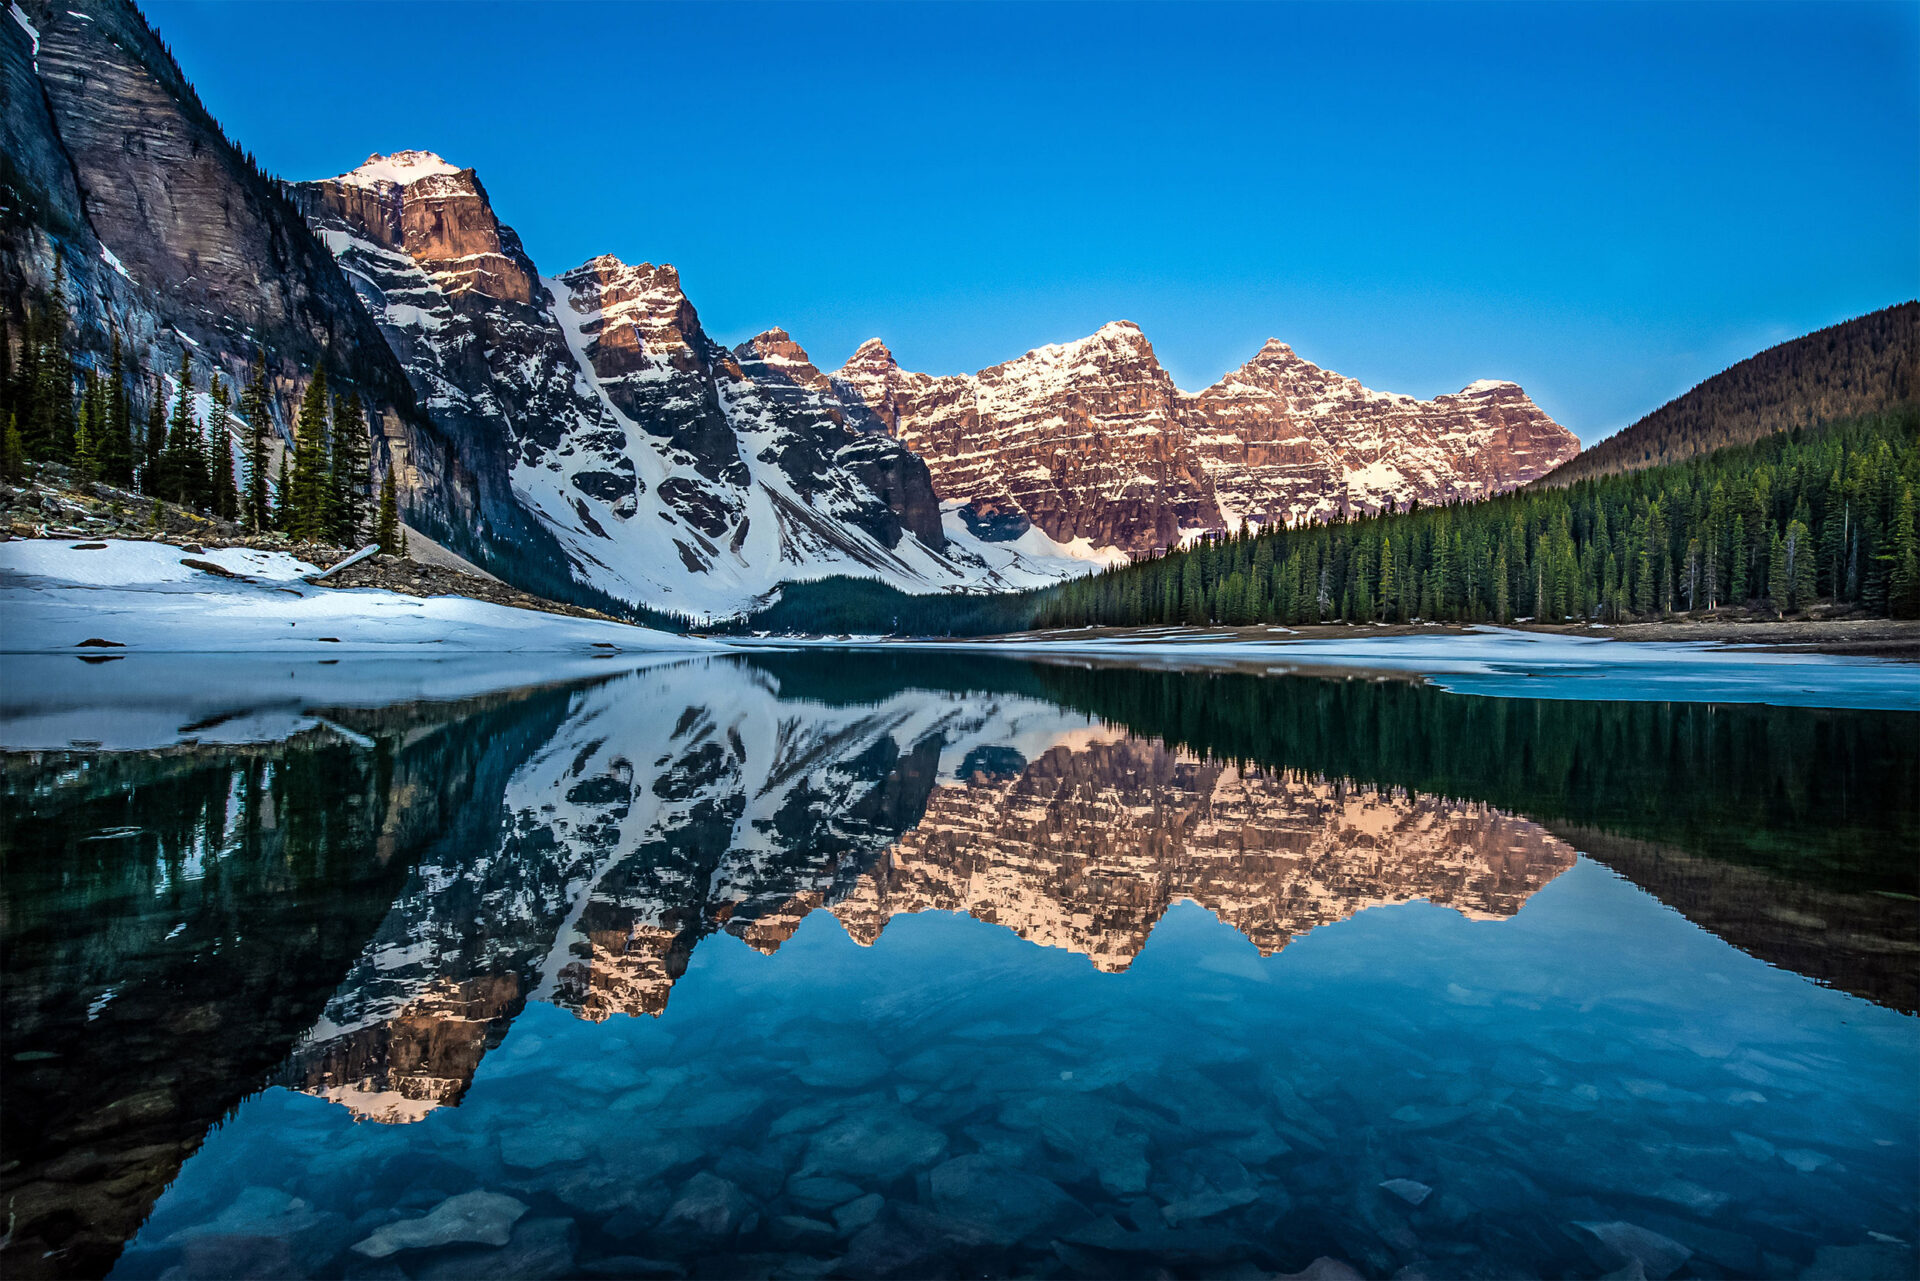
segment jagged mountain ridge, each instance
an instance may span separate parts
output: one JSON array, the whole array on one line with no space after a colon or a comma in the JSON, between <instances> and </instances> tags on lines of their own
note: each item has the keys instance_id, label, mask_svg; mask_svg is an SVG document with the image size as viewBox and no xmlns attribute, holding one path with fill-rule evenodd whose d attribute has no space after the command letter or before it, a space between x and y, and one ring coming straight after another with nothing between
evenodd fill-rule
<instances>
[{"instance_id":1,"label":"jagged mountain ridge","mask_svg":"<svg viewBox=\"0 0 1920 1281\"><path fill-rule=\"evenodd\" d=\"M349 173L293 188L316 232L334 253L402 362L427 412L461 432L492 439L517 501L560 541L579 580L614 596L687 613L731 612L765 600L785 582L838 573L872 576L909 591L1012 589L1055 581L1080 569L1057 554L1029 557L946 530L924 465L897 440L849 425L845 409L798 346L776 329L730 351L708 336L673 267L600 256L554 278L541 277L511 229L499 220L477 175L424 151L373 157Z\"/></svg>"},{"instance_id":2,"label":"jagged mountain ridge","mask_svg":"<svg viewBox=\"0 0 1920 1281\"><path fill-rule=\"evenodd\" d=\"M1252 360L1197 394L1177 389L1137 325L1119 320L1076 342L1043 347L974 375L933 376L903 370L881 340L868 340L830 380L860 421L899 437L927 461L942 500L959 506L968 525L987 539L1016 537L1035 525L1057 543L1136 556L1162 550L1191 534L1307 520L1401 505L1483 497L1524 484L1572 457L1579 443L1510 382L1482 380L1430 401L1376 391L1307 362L1278 340L1270 340Z\"/></svg>"},{"instance_id":3,"label":"jagged mountain ridge","mask_svg":"<svg viewBox=\"0 0 1920 1281\"><path fill-rule=\"evenodd\" d=\"M397 476L403 512L413 526L519 587L602 605L612 598L692 613L727 613L765 601L784 583L840 573L871 577L908 591L1001 590L1041 585L1242 521L1344 509L1348 495L1274 505L1276 476L1293 498L1347 473L1328 463L1280 478L1273 441L1233 423L1198 430L1197 397L1176 390L1135 328L1124 325L972 375L944 378L865 368L870 348L829 377L777 328L729 351L706 335L672 268L602 259L543 278L474 175L428 153L398 153L330 181L277 185L223 134L138 9L122 0L68 8L31 0L0 24L0 67L8 92L0 285L10 320L18 320L63 259L83 367L102 365L111 330L129 340L149 373L189 357L200 386L213 370L236 382L257 349L267 350L282 440L309 369L325 363L332 384L369 402L375 471ZM1436 497L1455 479L1444 461L1401 470L1405 488ZM1498 488L1523 477L1497 463L1469 483Z\"/></svg>"}]
</instances>

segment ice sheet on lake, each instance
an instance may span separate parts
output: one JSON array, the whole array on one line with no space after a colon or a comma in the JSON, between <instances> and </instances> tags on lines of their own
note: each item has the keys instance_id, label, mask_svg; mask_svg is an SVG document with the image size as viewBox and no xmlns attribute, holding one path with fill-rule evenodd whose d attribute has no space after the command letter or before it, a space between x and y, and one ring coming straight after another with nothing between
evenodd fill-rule
<instances>
[{"instance_id":1,"label":"ice sheet on lake","mask_svg":"<svg viewBox=\"0 0 1920 1281\"><path fill-rule=\"evenodd\" d=\"M18 540L0 544L0 653L71 652L88 638L117 642L101 652L294 653L326 658L350 650L390 653L469 653L711 650L706 642L627 625L512 608L457 596L415 597L378 589L337 589L310 585L303 578L320 570L286 553L236 548L191 553L164 543L109 541L103 545L51 540ZM210 563L241 577L229 578L184 564L188 559Z\"/></svg>"},{"instance_id":2,"label":"ice sheet on lake","mask_svg":"<svg viewBox=\"0 0 1920 1281\"><path fill-rule=\"evenodd\" d=\"M603 676L685 661L692 656L671 651L641 654L513 653L403 655L348 652L335 661L291 654L229 654L135 653L124 658L103 657L96 650L83 657L70 654L9 654L0 681L0 750L64 750L76 747L120 751L149 750L186 742L227 745L278 742L328 721L325 714L336 708L379 708L416 701L444 702L541 684Z\"/></svg>"},{"instance_id":3,"label":"ice sheet on lake","mask_svg":"<svg viewBox=\"0 0 1920 1281\"><path fill-rule=\"evenodd\" d=\"M1482 625L1465 631L1340 639L1215 641L1186 636L1054 638L927 643L928 648L963 648L1022 656L1118 659L1186 667L1267 665L1269 671L1331 668L1415 673L1450 691L1483 695L1606 701L1676 701L1761 703L1774 705L1920 710L1920 663L1691 642L1620 641L1609 637L1537 633ZM801 642L848 647L861 642Z\"/></svg>"}]
</instances>

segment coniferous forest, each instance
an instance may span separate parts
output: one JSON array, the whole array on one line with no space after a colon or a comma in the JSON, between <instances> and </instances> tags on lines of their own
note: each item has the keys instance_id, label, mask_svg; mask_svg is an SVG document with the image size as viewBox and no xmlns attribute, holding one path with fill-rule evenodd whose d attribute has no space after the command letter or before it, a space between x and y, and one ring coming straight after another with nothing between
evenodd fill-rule
<instances>
[{"instance_id":1,"label":"coniferous forest","mask_svg":"<svg viewBox=\"0 0 1920 1281\"><path fill-rule=\"evenodd\" d=\"M1033 616L1036 626L1452 621L1611 621L1762 604L1783 615L1826 604L1899 617L1920 616L1920 542L1915 502L1920 485L1920 412L1910 409L1809 430L1784 433L1677 464L1485 500L1217 540L1042 593Z\"/></svg>"},{"instance_id":2,"label":"coniferous forest","mask_svg":"<svg viewBox=\"0 0 1920 1281\"><path fill-rule=\"evenodd\" d=\"M294 447L278 451L279 476L273 474L276 451L265 352L258 353L246 385L235 388L215 373L201 386L185 356L170 380L141 370L136 353L115 334L105 369L77 367L61 275L57 270L54 289L30 311L19 334L0 334L0 479L19 481L38 463L65 464L79 482L100 482L236 523L250 533L281 533L296 541L351 545L369 533L385 548L406 554L390 472L374 507L369 426L360 398L350 391L330 394L323 368L311 374L295 426Z\"/></svg>"}]
</instances>

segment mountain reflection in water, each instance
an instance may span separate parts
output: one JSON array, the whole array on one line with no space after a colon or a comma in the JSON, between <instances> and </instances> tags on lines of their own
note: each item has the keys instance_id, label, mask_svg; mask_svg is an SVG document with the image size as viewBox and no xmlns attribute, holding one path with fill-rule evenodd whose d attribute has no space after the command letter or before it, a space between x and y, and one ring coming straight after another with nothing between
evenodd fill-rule
<instances>
[{"instance_id":1,"label":"mountain reflection in water","mask_svg":"<svg viewBox=\"0 0 1920 1281\"><path fill-rule=\"evenodd\" d=\"M1173 906L1189 899L1266 957L1368 908L1423 900L1474 921L1504 922L1589 853L1750 954L1902 1012L1915 1009L1915 719L1911 714L1462 698L1405 682L1180 674L944 660L934 677L895 657L798 656L708 661L459 702L325 712L357 742L325 728L262 747L6 757L5 1110L8 1275L102 1274L212 1127L267 1082L338 1104L342 1118L409 1124L445 1115L492 1073L490 1054L569 1042L615 1014L661 1016L719 934L769 956L812 937L815 912L867 947L902 917L961 912L1108 977L1130 970ZM716 1027L706 1003L688 1014L703 1036L775 1037L805 1060L784 1103L761 1087L701 1088L704 1121L668 1153L592 1156L593 1110L684 1127L693 1060L613 1067L540 1060L600 1101L547 1101L498 1123L565 1133L538 1152L461 1149L426 1186L510 1192L568 1263L664 1253L669 1272L1009 1270L1099 1275L1148 1258L1184 1271L1236 1261L1297 1268L1293 1237L1377 1271L1476 1249L1508 1266L1604 1270L1620 1249L1586 1230L1463 1227L1479 1210L1452 1205L1444 1232L1406 1224L1352 1191L1344 1220L1302 1188L1349 1182L1376 1160L1302 1097L1330 1084L1266 1067L1247 1086L1279 1114L1222 1097L1208 1122L1194 1109L1253 1063L1244 1048L1178 1067L1181 1049L1077 1054L1035 1042L1028 1057L1074 1063L968 1109L948 1064L932 1074L827 1028ZM121 1266L128 1275L266 1267L336 1273L386 1220L421 1212L367 1155L360 1198L324 1209L307 1176L284 1175L199 1201L185 1178ZM1647 1192L1624 1170L1587 1188L1581 1212L1691 1242L1696 1274L1789 1272L1833 1239L1821 1215L1709 1258L1696 1214L1724 1236L1726 1192ZM1508 1084L1467 1074L1399 1123L1413 1134L1484 1130L1548 1069L1503 1067ZM501 1255L402 1253L409 1275L527 1269L524 1224ZM953 1187L1013 1170L1034 1171L1045 1221ZM1912 1216L1913 1180L1866 1182L1877 1162L1855 1155L1848 1197ZM905 1027L954 996L944 975L914 973L896 1017ZM1913 1019L1889 1013L1874 1042L1895 1073L1916 1062ZM1627 1107L1716 1106L1704 1088L1627 1084ZM835 1125L898 1165L864 1172L835 1147ZM1455 1138L1423 1168L1531 1159L1510 1149L1474 1157ZM1591 1082L1554 1078L1577 1113L1603 1101ZM846 1228L838 1211L877 1191L875 1218ZM810 1122L792 1119L816 1092L846 1096ZM1186 1102L1142 1101L1143 1079L1168 1083ZM1022 970L998 956L980 971L1017 988ZM1892 1158L1912 1154L1911 1126L1891 1125ZM1781 1077L1777 1052L1735 1078ZM541 1010L566 1011L582 1032L559 1035ZM1199 970L1242 967L1213 944ZM1629 1215L1606 1197L1652 1197ZM737 1129L766 1140L747 1160Z\"/></svg>"}]
</instances>

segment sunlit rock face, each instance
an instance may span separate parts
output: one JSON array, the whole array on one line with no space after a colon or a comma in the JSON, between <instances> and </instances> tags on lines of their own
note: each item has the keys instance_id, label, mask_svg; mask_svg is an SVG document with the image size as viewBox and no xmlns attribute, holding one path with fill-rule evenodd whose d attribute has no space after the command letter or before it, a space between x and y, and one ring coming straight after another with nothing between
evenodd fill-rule
<instances>
[{"instance_id":1,"label":"sunlit rock face","mask_svg":"<svg viewBox=\"0 0 1920 1281\"><path fill-rule=\"evenodd\" d=\"M1055 540L1139 555L1164 549L1188 534L1282 523L1498 493L1536 478L1578 452L1578 442L1511 383L1482 381L1430 401L1375 391L1303 360L1275 339L1252 360L1199 393L1176 390L1139 327L1122 320L1076 342L1044 347L974 375L935 377L903 370L882 342L870 339L830 380L858 425L895 435L927 461L941 500L961 504L983 537L1016 538L1031 523Z\"/></svg>"},{"instance_id":2,"label":"sunlit rock face","mask_svg":"<svg viewBox=\"0 0 1920 1281\"><path fill-rule=\"evenodd\" d=\"M1271 339L1253 359L1182 404L1191 440L1225 512L1262 524L1291 523L1344 511L1373 512L1388 506L1485 497L1530 482L1579 451L1578 440L1548 417L1513 383L1484 380L1429 401L1374 390L1302 359L1288 345Z\"/></svg>"},{"instance_id":3,"label":"sunlit rock face","mask_svg":"<svg viewBox=\"0 0 1920 1281\"><path fill-rule=\"evenodd\" d=\"M900 690L873 704L833 704L792 696L765 670L716 661L639 674L574 695L562 727L503 783L496 839L425 859L286 1073L289 1083L379 1121L406 1122L460 1099L481 1060L528 998L553 1002L589 1020L663 1012L700 941L721 930L771 954L817 909L829 910L858 942L872 943L895 914L964 911L1035 943L1083 954L1100 971L1125 970L1171 903L1192 898L1271 955L1300 933L1378 905L1426 898L1474 916L1507 917L1575 859L1572 849L1534 824L1482 806L1292 773L1249 770L1088 723L1085 718L1024 696Z\"/></svg>"}]
</instances>

